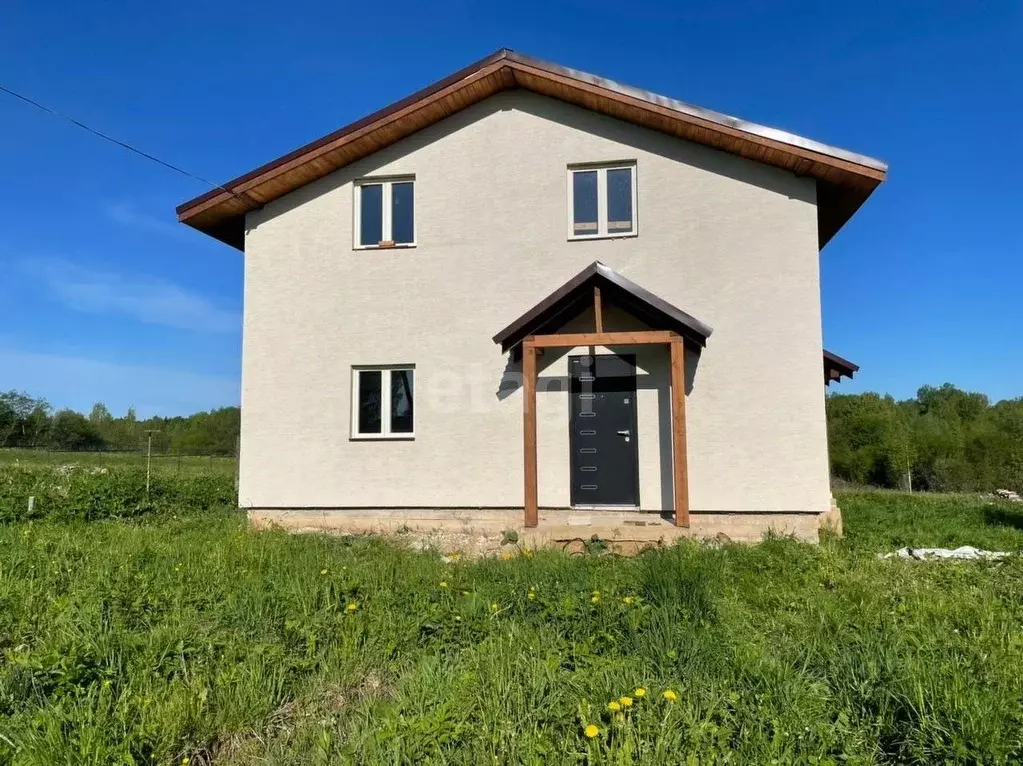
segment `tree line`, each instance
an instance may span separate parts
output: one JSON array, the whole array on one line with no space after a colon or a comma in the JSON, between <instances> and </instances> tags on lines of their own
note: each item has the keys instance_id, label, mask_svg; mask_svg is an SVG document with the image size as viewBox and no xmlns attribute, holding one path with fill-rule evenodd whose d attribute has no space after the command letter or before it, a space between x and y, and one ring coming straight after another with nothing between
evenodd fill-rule
<instances>
[{"instance_id":1,"label":"tree line","mask_svg":"<svg viewBox=\"0 0 1023 766\"><path fill-rule=\"evenodd\" d=\"M191 455L236 455L241 411L236 407L226 407L188 416L139 418L131 407L124 416L115 417L103 403L96 403L87 415L68 409L56 410L46 401L23 392L0 392L0 448L7 447L76 451L93 450L138 450L146 448L151 434L153 453Z\"/></svg>"},{"instance_id":2,"label":"tree line","mask_svg":"<svg viewBox=\"0 0 1023 766\"><path fill-rule=\"evenodd\" d=\"M940 387L926 386L919 389L915 398L901 401L874 393L846 395L834 393L827 398L828 431L832 476L857 484L936 491L989 491L999 488L1023 491L1023 398L1002 401L992 404L985 394L963 391L948 383Z\"/></svg>"}]
</instances>

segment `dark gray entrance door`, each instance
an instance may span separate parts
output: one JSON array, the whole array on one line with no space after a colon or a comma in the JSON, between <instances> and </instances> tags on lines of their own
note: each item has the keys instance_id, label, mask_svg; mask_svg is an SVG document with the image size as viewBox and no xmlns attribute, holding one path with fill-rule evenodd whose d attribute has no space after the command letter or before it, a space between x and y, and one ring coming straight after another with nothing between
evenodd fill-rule
<instances>
[{"instance_id":1,"label":"dark gray entrance door","mask_svg":"<svg viewBox=\"0 0 1023 766\"><path fill-rule=\"evenodd\" d=\"M638 484L638 446L636 422L636 380L635 357L631 355L588 355L570 357L570 397L571 501L573 505L594 506L637 506L639 501Z\"/></svg>"}]
</instances>

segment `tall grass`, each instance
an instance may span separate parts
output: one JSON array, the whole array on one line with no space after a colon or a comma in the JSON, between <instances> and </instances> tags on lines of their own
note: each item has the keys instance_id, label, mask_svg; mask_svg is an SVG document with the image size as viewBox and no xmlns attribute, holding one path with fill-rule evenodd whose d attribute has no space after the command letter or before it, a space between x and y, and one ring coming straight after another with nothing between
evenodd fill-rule
<instances>
[{"instance_id":1,"label":"tall grass","mask_svg":"<svg viewBox=\"0 0 1023 766\"><path fill-rule=\"evenodd\" d=\"M79 451L73 452L18 448L0 448L0 468L15 466L25 468L51 468L73 466L88 470L93 469L126 470L130 469L145 470L147 463L147 456L144 450L124 451ZM209 456L164 454L152 454L150 462L152 472L173 475L187 475L216 474L228 477L235 477L238 461L233 457L214 455Z\"/></svg>"},{"instance_id":2,"label":"tall grass","mask_svg":"<svg viewBox=\"0 0 1023 766\"><path fill-rule=\"evenodd\" d=\"M904 493L880 490L840 494L840 500L850 545L867 550L889 550L905 546L918 547L954 547L969 545L994 550L1013 551L1023 548L1023 504L997 501L990 496L971 494Z\"/></svg>"},{"instance_id":3,"label":"tall grass","mask_svg":"<svg viewBox=\"0 0 1023 766\"><path fill-rule=\"evenodd\" d=\"M148 477L146 471L138 468L88 468L73 464L52 468L17 464L0 468L0 522L50 519L91 521L103 518L135 518L158 512L175 513L199 512L233 503L235 496L234 480L221 472L181 476L157 472Z\"/></svg>"},{"instance_id":4,"label":"tall grass","mask_svg":"<svg viewBox=\"0 0 1023 766\"><path fill-rule=\"evenodd\" d=\"M0 528L0 763L266 763L749 763L994 763L1018 760L1023 746L1023 566L1020 562L933 564L875 559L872 543L915 534L919 498L886 507L883 496L843 497L851 537L814 546L777 538L756 546L679 545L630 560L542 551L508 560L443 562L435 553L405 551L379 540L250 532L241 516L228 510L153 512L143 524L127 519L13 521ZM980 506L949 517L963 536L995 527L1003 548L1020 548L1023 531L996 525ZM633 702L615 713L607 705L625 695Z\"/></svg>"}]
</instances>

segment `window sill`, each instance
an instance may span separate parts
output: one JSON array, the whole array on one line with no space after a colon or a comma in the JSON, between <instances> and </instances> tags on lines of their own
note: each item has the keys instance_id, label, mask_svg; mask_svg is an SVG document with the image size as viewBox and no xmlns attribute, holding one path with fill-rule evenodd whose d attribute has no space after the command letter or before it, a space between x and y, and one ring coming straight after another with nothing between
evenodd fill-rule
<instances>
[{"instance_id":1,"label":"window sill","mask_svg":"<svg viewBox=\"0 0 1023 766\"><path fill-rule=\"evenodd\" d=\"M377 250L384 251L413 249L417 247L416 243L410 243L406 244L396 244L387 246L373 245L357 245L353 246L353 250Z\"/></svg>"},{"instance_id":2,"label":"window sill","mask_svg":"<svg viewBox=\"0 0 1023 766\"><path fill-rule=\"evenodd\" d=\"M414 434L361 434L349 436L349 441L364 441L368 442L379 441L412 441L416 438Z\"/></svg>"},{"instance_id":3,"label":"window sill","mask_svg":"<svg viewBox=\"0 0 1023 766\"><path fill-rule=\"evenodd\" d=\"M622 239L638 237L638 231L616 234L580 235L567 237L567 241L588 241L614 239Z\"/></svg>"}]
</instances>

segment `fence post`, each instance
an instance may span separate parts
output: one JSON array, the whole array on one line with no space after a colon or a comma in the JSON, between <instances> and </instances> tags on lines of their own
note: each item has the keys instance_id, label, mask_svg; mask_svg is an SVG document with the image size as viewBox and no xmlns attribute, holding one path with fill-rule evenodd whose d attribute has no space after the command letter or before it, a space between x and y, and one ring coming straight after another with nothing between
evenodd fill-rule
<instances>
[{"instance_id":1,"label":"fence post","mask_svg":"<svg viewBox=\"0 0 1023 766\"><path fill-rule=\"evenodd\" d=\"M146 496L147 502L150 498L150 486L151 468L152 446L152 434L160 431L156 429L150 429L146 431L147 435L147 450L146 473Z\"/></svg>"}]
</instances>

